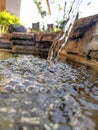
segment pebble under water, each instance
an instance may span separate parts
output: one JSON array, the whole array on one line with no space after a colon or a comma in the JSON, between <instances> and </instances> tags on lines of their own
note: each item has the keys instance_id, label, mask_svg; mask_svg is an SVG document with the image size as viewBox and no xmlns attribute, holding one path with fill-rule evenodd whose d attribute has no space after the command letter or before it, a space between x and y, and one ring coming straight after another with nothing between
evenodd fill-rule
<instances>
[{"instance_id":1,"label":"pebble under water","mask_svg":"<svg viewBox=\"0 0 98 130\"><path fill-rule=\"evenodd\" d=\"M0 60L0 129L3 130L98 130L98 74L94 72L91 68L85 66L70 62L71 63L66 63L58 62L55 67L55 71L51 71L47 69L47 61L31 55L19 55L17 56Z\"/></svg>"}]
</instances>

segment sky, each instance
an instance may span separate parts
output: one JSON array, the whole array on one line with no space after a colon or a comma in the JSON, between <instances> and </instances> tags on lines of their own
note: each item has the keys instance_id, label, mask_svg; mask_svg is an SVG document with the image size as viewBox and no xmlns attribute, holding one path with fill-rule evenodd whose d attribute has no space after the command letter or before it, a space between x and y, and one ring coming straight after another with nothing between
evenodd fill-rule
<instances>
[{"instance_id":1,"label":"sky","mask_svg":"<svg viewBox=\"0 0 98 130\"><path fill-rule=\"evenodd\" d=\"M79 18L88 16L93 15L98 13L98 0L83 0L79 8ZM58 10L58 5L61 5L63 8L64 6L65 1L69 2L71 0L55 0L55 2L56 3L52 4L51 3L52 0L50 0L50 3L51 7L50 5L51 9L52 15L45 18L46 22L45 20L46 23L51 23L57 20L55 19L59 19L58 20L62 19L64 12L62 9L60 13Z\"/></svg>"},{"instance_id":2,"label":"sky","mask_svg":"<svg viewBox=\"0 0 98 130\"><path fill-rule=\"evenodd\" d=\"M50 5L52 14L51 16L47 15L43 20L38 12L36 5L33 2L32 4L33 0L29 0L28 7L29 7L26 11L27 5L27 0L22 0L24 3L22 9L22 14L21 18L25 26L31 27L32 26L32 22L42 22L40 23L47 25L45 24L53 23L58 20L61 20L63 16L64 12L62 9L62 11L58 11L58 5L61 5L64 9L64 5L65 1L70 2L68 1L72 1L70 0L55 0L55 2L53 5L52 2L54 0L48 0L50 1ZM83 0L83 1L80 7L79 8L79 18L88 16L96 14L98 14L98 0ZM47 11L46 0L42 0L43 2L43 10ZM87 4L90 2L90 3L88 6Z\"/></svg>"},{"instance_id":3,"label":"sky","mask_svg":"<svg viewBox=\"0 0 98 130\"><path fill-rule=\"evenodd\" d=\"M82 0L82 2L79 8L79 14L80 16L78 17L84 17L96 14L98 13L98 0ZM69 2L71 0L55 0L56 4L54 4L54 7L51 3L51 7L52 13L54 16L58 16L56 5L61 4L62 6L63 7L64 7L64 3L65 1ZM90 3L89 5L87 4Z\"/></svg>"},{"instance_id":4,"label":"sky","mask_svg":"<svg viewBox=\"0 0 98 130\"><path fill-rule=\"evenodd\" d=\"M80 13L80 17L84 17L96 14L98 14L98 0L84 0L83 1L79 9ZM90 1L90 3L91 4L87 5L89 2Z\"/></svg>"}]
</instances>

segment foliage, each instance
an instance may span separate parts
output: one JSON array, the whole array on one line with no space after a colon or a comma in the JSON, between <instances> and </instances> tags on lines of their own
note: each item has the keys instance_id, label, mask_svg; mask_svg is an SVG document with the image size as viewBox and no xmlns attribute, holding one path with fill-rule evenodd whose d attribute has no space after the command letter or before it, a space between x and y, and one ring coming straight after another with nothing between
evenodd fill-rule
<instances>
[{"instance_id":1,"label":"foliage","mask_svg":"<svg viewBox=\"0 0 98 130\"><path fill-rule=\"evenodd\" d=\"M59 32L61 29L57 26L53 28L55 29L52 31L56 32Z\"/></svg>"},{"instance_id":2,"label":"foliage","mask_svg":"<svg viewBox=\"0 0 98 130\"><path fill-rule=\"evenodd\" d=\"M15 15L8 13L10 12L3 10L5 11L0 12L0 32L4 32L2 33L7 32L8 28L9 25L12 24L22 25L18 17L14 16Z\"/></svg>"},{"instance_id":3,"label":"foliage","mask_svg":"<svg viewBox=\"0 0 98 130\"><path fill-rule=\"evenodd\" d=\"M21 23L18 17L17 17L12 14L11 14L7 11L3 11L1 12L0 13L0 24L1 24L5 25L3 24L7 25L14 24L21 25Z\"/></svg>"},{"instance_id":4,"label":"foliage","mask_svg":"<svg viewBox=\"0 0 98 130\"><path fill-rule=\"evenodd\" d=\"M43 13L42 8L42 0L34 0L34 2L36 5L38 10L42 17L43 17L42 11Z\"/></svg>"},{"instance_id":5,"label":"foliage","mask_svg":"<svg viewBox=\"0 0 98 130\"><path fill-rule=\"evenodd\" d=\"M8 29L8 25L0 25L0 33L7 33Z\"/></svg>"},{"instance_id":6,"label":"foliage","mask_svg":"<svg viewBox=\"0 0 98 130\"><path fill-rule=\"evenodd\" d=\"M59 12L63 10L63 9L59 3L58 5L58 10Z\"/></svg>"},{"instance_id":7,"label":"foliage","mask_svg":"<svg viewBox=\"0 0 98 130\"><path fill-rule=\"evenodd\" d=\"M50 2L53 4L53 2L54 4L56 0L51 0Z\"/></svg>"},{"instance_id":8,"label":"foliage","mask_svg":"<svg viewBox=\"0 0 98 130\"><path fill-rule=\"evenodd\" d=\"M58 26L59 29L61 29L61 26L63 22L64 21L57 18L55 22L56 26Z\"/></svg>"},{"instance_id":9,"label":"foliage","mask_svg":"<svg viewBox=\"0 0 98 130\"><path fill-rule=\"evenodd\" d=\"M90 5L91 3L92 2L88 2L87 5Z\"/></svg>"},{"instance_id":10,"label":"foliage","mask_svg":"<svg viewBox=\"0 0 98 130\"><path fill-rule=\"evenodd\" d=\"M48 13L44 10L43 9L42 4L42 0L34 0L34 2L37 8L39 13L40 13L41 17L44 18L44 16L48 15L46 14Z\"/></svg>"},{"instance_id":11,"label":"foliage","mask_svg":"<svg viewBox=\"0 0 98 130\"><path fill-rule=\"evenodd\" d=\"M43 9L42 8L42 1L40 0L34 0L34 2L39 10Z\"/></svg>"}]
</instances>

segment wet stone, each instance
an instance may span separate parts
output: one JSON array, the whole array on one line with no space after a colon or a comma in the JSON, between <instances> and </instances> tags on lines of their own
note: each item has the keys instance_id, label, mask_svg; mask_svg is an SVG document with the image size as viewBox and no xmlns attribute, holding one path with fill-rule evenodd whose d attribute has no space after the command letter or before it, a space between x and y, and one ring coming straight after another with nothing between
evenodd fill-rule
<instances>
[{"instance_id":1,"label":"wet stone","mask_svg":"<svg viewBox=\"0 0 98 130\"><path fill-rule=\"evenodd\" d=\"M33 86L34 84L35 83L31 80L32 81L28 80L25 80L25 82L24 80L22 84L27 87L28 86Z\"/></svg>"},{"instance_id":2,"label":"wet stone","mask_svg":"<svg viewBox=\"0 0 98 130\"><path fill-rule=\"evenodd\" d=\"M96 86L98 86L98 81L95 81L94 84Z\"/></svg>"},{"instance_id":3,"label":"wet stone","mask_svg":"<svg viewBox=\"0 0 98 130\"><path fill-rule=\"evenodd\" d=\"M63 129L67 130L71 130L71 128L67 126L61 125L63 126L59 126L58 130L65 130Z\"/></svg>"},{"instance_id":4,"label":"wet stone","mask_svg":"<svg viewBox=\"0 0 98 130\"><path fill-rule=\"evenodd\" d=\"M94 125L98 128L97 122L97 118L95 119L93 118L98 116L98 97L97 88L98 90L97 83L98 75L91 75L91 71L88 71L85 66L80 65L76 64L75 65L68 63L62 63L58 62L55 66L55 70L52 74L47 68L47 64L46 60L35 57L31 55L16 55L18 56L6 60L2 60L0 63L2 69L0 71L0 82L2 83L0 86L2 93L0 93L0 128L10 130L20 129L41 130L72 130L70 129L79 130L95 130ZM92 114L88 118L87 112ZM6 89L6 93L2 92L5 91Z\"/></svg>"},{"instance_id":5,"label":"wet stone","mask_svg":"<svg viewBox=\"0 0 98 130\"><path fill-rule=\"evenodd\" d=\"M14 92L15 88L11 85L7 85L6 88L7 92L12 93L10 92Z\"/></svg>"},{"instance_id":6,"label":"wet stone","mask_svg":"<svg viewBox=\"0 0 98 130\"><path fill-rule=\"evenodd\" d=\"M11 80L9 83L9 85L11 85L13 87L20 82Z\"/></svg>"},{"instance_id":7,"label":"wet stone","mask_svg":"<svg viewBox=\"0 0 98 130\"><path fill-rule=\"evenodd\" d=\"M15 92L18 93L22 93L26 91L26 86L19 84L18 83L15 87Z\"/></svg>"},{"instance_id":8,"label":"wet stone","mask_svg":"<svg viewBox=\"0 0 98 130\"><path fill-rule=\"evenodd\" d=\"M52 122L57 123L61 123L65 124L66 123L66 119L63 115L62 110L61 112L58 108L57 110L53 110L49 112L49 118L50 118Z\"/></svg>"}]
</instances>

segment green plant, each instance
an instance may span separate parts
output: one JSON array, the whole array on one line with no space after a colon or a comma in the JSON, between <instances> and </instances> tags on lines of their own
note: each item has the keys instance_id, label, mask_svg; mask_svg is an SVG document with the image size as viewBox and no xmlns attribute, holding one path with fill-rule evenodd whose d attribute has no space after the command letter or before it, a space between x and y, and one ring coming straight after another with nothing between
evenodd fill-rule
<instances>
[{"instance_id":1,"label":"green plant","mask_svg":"<svg viewBox=\"0 0 98 130\"><path fill-rule=\"evenodd\" d=\"M0 33L7 33L9 27L7 26L9 25L6 25L0 24Z\"/></svg>"},{"instance_id":2,"label":"green plant","mask_svg":"<svg viewBox=\"0 0 98 130\"><path fill-rule=\"evenodd\" d=\"M36 5L38 10L42 17L43 17L41 13L42 11L42 0L34 0L34 2Z\"/></svg>"},{"instance_id":3,"label":"green plant","mask_svg":"<svg viewBox=\"0 0 98 130\"><path fill-rule=\"evenodd\" d=\"M9 25L13 24L22 25L19 19L19 18L5 10L1 12L0 13L0 32L3 33L5 32L5 34L8 30Z\"/></svg>"}]
</instances>

